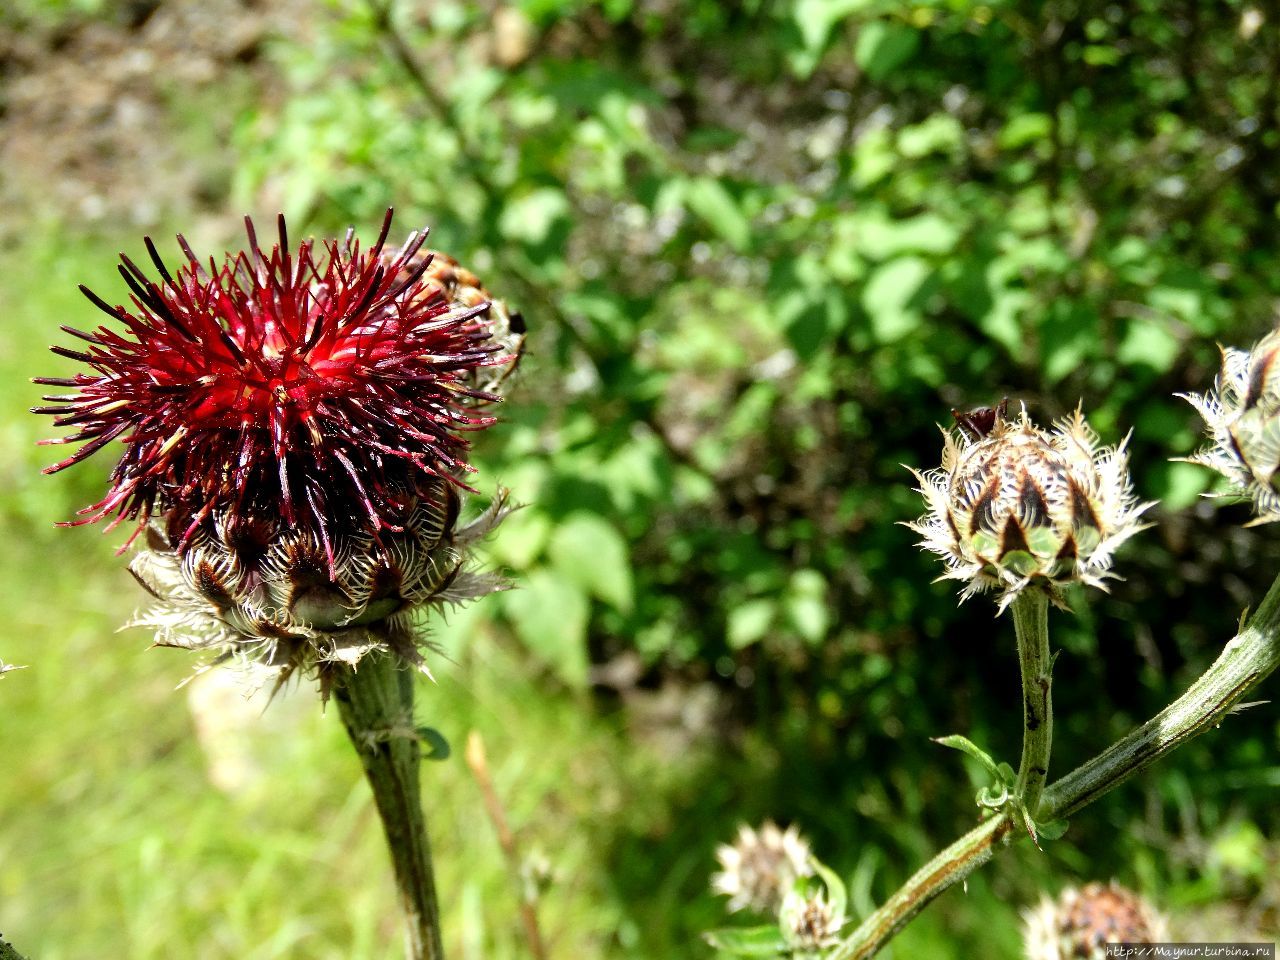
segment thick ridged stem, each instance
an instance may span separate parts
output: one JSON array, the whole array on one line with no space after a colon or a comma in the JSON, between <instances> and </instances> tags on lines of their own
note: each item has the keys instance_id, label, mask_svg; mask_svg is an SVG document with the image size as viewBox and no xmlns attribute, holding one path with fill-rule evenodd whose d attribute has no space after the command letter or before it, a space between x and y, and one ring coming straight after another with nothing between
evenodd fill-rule
<instances>
[{"instance_id":1,"label":"thick ridged stem","mask_svg":"<svg viewBox=\"0 0 1280 960\"><path fill-rule=\"evenodd\" d=\"M1187 741L1216 726L1235 709L1240 700L1280 666L1280 580L1279 576L1255 612L1223 649L1216 661L1193 683L1183 695L1150 720L1049 787L1042 798L1039 819L1044 822L1068 817Z\"/></svg>"},{"instance_id":2,"label":"thick ridged stem","mask_svg":"<svg viewBox=\"0 0 1280 960\"><path fill-rule=\"evenodd\" d=\"M1045 787L1052 743L1051 657L1049 647L1048 622L1048 595L1044 590L1031 586L1021 591L1012 603L1012 608L1022 683L1023 733L1023 747L1014 796L1034 821L1041 795Z\"/></svg>"},{"instance_id":3,"label":"thick ridged stem","mask_svg":"<svg viewBox=\"0 0 1280 960\"><path fill-rule=\"evenodd\" d=\"M409 960L444 960L439 913L429 841L422 809L419 781L420 749L413 716L413 675L392 656L366 656L356 668L342 667L332 690L343 722L366 772L389 846L402 908L407 922L406 954Z\"/></svg>"},{"instance_id":4,"label":"thick ridged stem","mask_svg":"<svg viewBox=\"0 0 1280 960\"><path fill-rule=\"evenodd\" d=\"M1036 817L1042 823L1068 817L1187 741L1221 723L1237 704L1280 666L1280 580L1279 576L1254 614L1225 647L1217 659L1185 693L1156 716L1043 791ZM991 858L997 842L1023 837L1007 811L979 825L936 856L834 949L829 960L868 960L934 898Z\"/></svg>"},{"instance_id":5,"label":"thick ridged stem","mask_svg":"<svg viewBox=\"0 0 1280 960\"><path fill-rule=\"evenodd\" d=\"M955 883L963 880L992 857L995 847L1010 834L1014 826L1006 813L1000 813L985 821L935 856L837 946L827 960L863 960L872 956L935 898Z\"/></svg>"}]
</instances>

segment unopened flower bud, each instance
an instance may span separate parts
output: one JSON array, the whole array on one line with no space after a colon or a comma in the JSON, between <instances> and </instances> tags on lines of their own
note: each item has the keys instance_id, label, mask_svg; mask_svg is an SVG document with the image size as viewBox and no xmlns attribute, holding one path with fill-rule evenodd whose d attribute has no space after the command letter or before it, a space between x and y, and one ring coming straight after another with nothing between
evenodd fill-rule
<instances>
[{"instance_id":1,"label":"unopened flower bud","mask_svg":"<svg viewBox=\"0 0 1280 960\"><path fill-rule=\"evenodd\" d=\"M908 526L925 537L919 545L941 556L947 568L942 578L965 582L960 599L991 589L1001 590L999 606L1002 611L1022 589L1035 585L1047 588L1057 603L1059 587L1075 581L1105 588L1114 549L1144 526L1137 520L1152 504L1138 503L1129 480L1125 444L1103 448L1079 410L1047 431L1032 423L1024 409L1017 420L1008 420L1002 407L960 417L958 428L945 434L941 468L924 472L914 471L929 512Z\"/></svg>"},{"instance_id":2,"label":"unopened flower bud","mask_svg":"<svg viewBox=\"0 0 1280 960\"><path fill-rule=\"evenodd\" d=\"M1206 424L1211 443L1189 459L1218 471L1228 479L1235 491L1251 500L1256 514L1255 524L1280 520L1280 403L1280 332L1279 328L1267 335L1248 352L1228 347L1222 350L1222 368L1213 389L1203 394L1183 395L1200 413Z\"/></svg>"}]
</instances>

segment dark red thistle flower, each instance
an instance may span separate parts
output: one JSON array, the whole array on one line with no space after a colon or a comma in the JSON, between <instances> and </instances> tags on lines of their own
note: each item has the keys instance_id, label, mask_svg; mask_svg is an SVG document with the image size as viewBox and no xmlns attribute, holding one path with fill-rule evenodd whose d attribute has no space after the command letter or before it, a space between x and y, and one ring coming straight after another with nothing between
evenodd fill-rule
<instances>
[{"instance_id":1,"label":"dark red thistle flower","mask_svg":"<svg viewBox=\"0 0 1280 960\"><path fill-rule=\"evenodd\" d=\"M171 273L148 238L147 247L159 277L154 281L123 255L120 273L131 290L131 307L114 307L84 287L85 296L124 328L63 329L89 344L83 352L55 346L54 352L87 364L94 372L36 381L76 391L44 398L53 406L35 408L76 433L47 443L80 443L78 451L45 472L64 470L118 438L125 447L106 496L71 523L135 520L148 536L129 569L160 603L133 622L154 628L160 644L206 650L278 668L281 680L301 668L327 678L326 665L355 662L372 651L389 652L425 670L414 620L421 610L501 590L503 581L468 569L468 545L503 519L505 492L474 523L457 525L469 444L464 435L494 422L480 408L493 400L520 353L524 323L454 259L423 249L425 234L415 233L395 252L386 249L390 210L375 244L365 251L352 235L317 249L309 239L291 253L282 217L279 242L268 252L260 246L248 219L249 250L204 266L181 236L177 240L188 261Z\"/></svg>"},{"instance_id":2,"label":"dark red thistle flower","mask_svg":"<svg viewBox=\"0 0 1280 960\"><path fill-rule=\"evenodd\" d=\"M51 474L79 462L118 438L125 445L106 498L80 512L79 522L165 519L168 539L180 553L214 521L229 530L265 518L316 534L333 564L333 544L343 536L399 531L420 497L444 480L459 485L468 470L466 434L494 422L477 408L499 397L483 388L499 381L483 372L513 360L505 330L495 332L488 301L475 296L460 308L417 232L396 252L385 250L392 217L389 210L377 241L366 251L349 231L343 243L304 241L291 253L282 216L278 243L264 251L247 217L248 251L203 265L182 236L177 239L187 262L171 273L148 238L145 242L159 278L153 280L123 254L119 272L130 289L132 306L113 306L83 286L85 295L124 329L64 330L89 344L84 350L52 349L93 369L70 378L39 378L36 382L76 391L44 398L53 405L36 408L75 433L46 443L80 443L76 453L47 469Z\"/></svg>"}]
</instances>

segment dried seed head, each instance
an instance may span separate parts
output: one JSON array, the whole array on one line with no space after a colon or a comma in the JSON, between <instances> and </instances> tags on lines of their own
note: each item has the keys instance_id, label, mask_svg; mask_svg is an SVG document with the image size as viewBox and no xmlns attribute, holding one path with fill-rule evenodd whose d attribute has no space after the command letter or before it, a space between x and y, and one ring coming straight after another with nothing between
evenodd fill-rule
<instances>
[{"instance_id":1,"label":"dried seed head","mask_svg":"<svg viewBox=\"0 0 1280 960\"><path fill-rule=\"evenodd\" d=\"M1024 409L1017 420L1005 419L1003 407L988 411L980 429L946 431L941 467L924 473L913 470L929 511L909 527L924 536L920 545L942 557L947 567L943 577L967 582L960 599L994 588L1000 590L1001 611L1021 590L1034 584L1046 588L1058 603L1058 586L1076 581L1104 588L1116 546L1144 527L1137 520L1152 504L1138 503L1130 485L1124 442L1115 447L1102 447L1079 411L1045 431L1031 422Z\"/></svg>"},{"instance_id":2,"label":"dried seed head","mask_svg":"<svg viewBox=\"0 0 1280 960\"><path fill-rule=\"evenodd\" d=\"M783 831L772 821L766 821L758 831L744 825L740 826L737 838L732 845L721 845L715 854L723 870L713 875L711 884L713 891L731 897L726 907L731 911L747 910L764 915L774 914L798 878L813 875L809 844L794 824Z\"/></svg>"},{"instance_id":3,"label":"dried seed head","mask_svg":"<svg viewBox=\"0 0 1280 960\"><path fill-rule=\"evenodd\" d=\"M1213 389L1203 394L1183 395L1197 410L1205 421L1210 444L1188 459L1210 467L1224 475L1239 494L1252 500L1257 524L1280 520L1280 403L1280 329L1272 331L1247 352L1231 348L1222 349L1222 368Z\"/></svg>"},{"instance_id":4,"label":"dried seed head","mask_svg":"<svg viewBox=\"0 0 1280 960\"><path fill-rule=\"evenodd\" d=\"M1056 901L1045 896L1037 908L1024 912L1024 942L1027 960L1105 960L1107 943L1153 944L1166 941L1168 936L1165 920L1144 899L1113 882L1107 885L1092 882L1081 889L1071 888L1065 889Z\"/></svg>"}]
</instances>

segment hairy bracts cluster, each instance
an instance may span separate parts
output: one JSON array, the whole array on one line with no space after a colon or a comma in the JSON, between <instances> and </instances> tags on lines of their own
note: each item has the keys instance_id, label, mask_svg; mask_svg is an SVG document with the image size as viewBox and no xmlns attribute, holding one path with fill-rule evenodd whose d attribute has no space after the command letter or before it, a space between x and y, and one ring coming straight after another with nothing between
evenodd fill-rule
<instances>
[{"instance_id":1,"label":"hairy bracts cluster","mask_svg":"<svg viewBox=\"0 0 1280 960\"><path fill-rule=\"evenodd\" d=\"M1047 430L1034 425L1024 410L1017 419L1007 419L1003 407L958 417L959 429L945 434L941 468L915 472L929 512L907 526L922 535L921 546L941 557L947 566L943 578L964 582L961 598L991 589L999 590L1001 611L1026 587L1044 587L1055 602L1061 602L1059 588L1074 581L1105 588L1115 548L1144 527L1138 520L1152 504L1138 503L1130 482L1125 444L1104 448L1079 411Z\"/></svg>"},{"instance_id":2,"label":"hairy bracts cluster","mask_svg":"<svg viewBox=\"0 0 1280 960\"><path fill-rule=\"evenodd\" d=\"M385 248L392 218L389 210L376 243L364 250L349 230L344 242L304 242L291 253L282 216L278 241L269 251L260 246L247 218L248 250L203 265L183 237L177 239L187 262L171 273L148 238L146 242L158 280L122 255L121 275L131 290L130 306L112 306L84 286L85 295L124 329L64 330L88 344L82 351L55 346L54 352L86 364L93 372L35 381L74 391L44 398L51 406L35 408L76 432L46 443L80 443L75 453L46 470L53 473L83 460L118 438L125 447L105 498L80 512L80 524L115 516L114 522L163 518L167 540L179 554L215 529L223 541L264 522L305 532L321 544L331 567L339 541L400 531L425 497L438 497L439 481L461 485L468 466L465 434L494 422L478 408L499 398L484 388L499 381L483 373L513 359L490 319L490 303L478 297L460 308L447 285L432 275L433 256L423 250L426 233L415 233L395 252Z\"/></svg>"}]
</instances>

